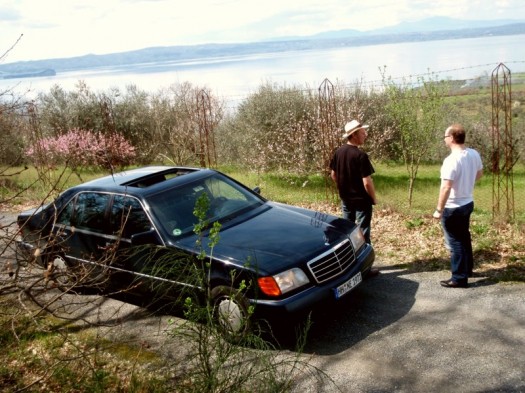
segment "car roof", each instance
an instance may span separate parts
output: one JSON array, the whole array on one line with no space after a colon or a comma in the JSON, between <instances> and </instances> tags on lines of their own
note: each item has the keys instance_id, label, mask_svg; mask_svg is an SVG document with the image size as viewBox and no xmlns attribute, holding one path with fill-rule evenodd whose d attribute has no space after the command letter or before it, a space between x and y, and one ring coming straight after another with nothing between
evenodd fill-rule
<instances>
[{"instance_id":1,"label":"car roof","mask_svg":"<svg viewBox=\"0 0 525 393\"><path fill-rule=\"evenodd\" d=\"M128 193L133 190L132 194L144 194L150 188L167 180L194 173L210 172L210 170L198 168L167 166L148 166L146 167L138 168L116 173L109 175L83 183L73 188L77 190L103 190L120 192L124 191Z\"/></svg>"}]
</instances>

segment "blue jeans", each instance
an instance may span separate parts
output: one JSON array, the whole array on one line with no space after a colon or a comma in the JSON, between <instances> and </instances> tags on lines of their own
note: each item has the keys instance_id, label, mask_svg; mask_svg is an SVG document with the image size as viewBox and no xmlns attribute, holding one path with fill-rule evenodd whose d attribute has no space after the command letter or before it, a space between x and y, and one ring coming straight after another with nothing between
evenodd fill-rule
<instances>
[{"instance_id":1,"label":"blue jeans","mask_svg":"<svg viewBox=\"0 0 525 393\"><path fill-rule=\"evenodd\" d=\"M370 238L371 228L371 223L373 208L372 204L365 208L361 208L357 209L348 207L343 201L342 203L342 208L343 218L347 219L356 223L361 229L365 238L365 240L369 245L371 242Z\"/></svg>"},{"instance_id":2,"label":"blue jeans","mask_svg":"<svg viewBox=\"0 0 525 393\"><path fill-rule=\"evenodd\" d=\"M451 253L451 267L452 279L457 282L466 283L473 270L473 255L470 230L469 228L470 222L470 216L474 208L474 203L472 202L456 208L445 208L442 213L441 222L444 233L446 247Z\"/></svg>"}]
</instances>

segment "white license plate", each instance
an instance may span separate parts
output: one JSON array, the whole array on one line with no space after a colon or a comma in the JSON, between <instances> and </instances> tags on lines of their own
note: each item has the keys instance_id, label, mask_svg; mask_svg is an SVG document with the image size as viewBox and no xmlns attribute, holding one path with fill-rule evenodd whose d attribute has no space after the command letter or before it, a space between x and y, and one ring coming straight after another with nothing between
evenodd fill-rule
<instances>
[{"instance_id":1,"label":"white license plate","mask_svg":"<svg viewBox=\"0 0 525 393\"><path fill-rule=\"evenodd\" d=\"M347 293L360 283L362 281L362 277L361 272L359 272L354 276L352 277L347 281L336 288L335 287L334 293L335 291L335 296L337 299L341 297Z\"/></svg>"}]
</instances>

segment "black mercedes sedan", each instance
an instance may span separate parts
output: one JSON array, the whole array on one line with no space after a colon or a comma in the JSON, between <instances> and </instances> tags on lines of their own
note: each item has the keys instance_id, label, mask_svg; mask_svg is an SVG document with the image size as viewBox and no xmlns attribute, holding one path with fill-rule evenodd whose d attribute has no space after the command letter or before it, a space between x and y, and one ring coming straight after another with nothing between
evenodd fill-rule
<instances>
[{"instance_id":1,"label":"black mercedes sedan","mask_svg":"<svg viewBox=\"0 0 525 393\"><path fill-rule=\"evenodd\" d=\"M321 302L336 301L358 286L370 271L375 257L372 246L366 243L360 229L353 222L327 214L270 201L225 174L210 169L158 166L152 166L117 173L78 185L65 191L53 202L40 208L22 212L17 218L20 231L19 246L28 257L40 264L63 291L81 287L100 288L133 292L148 298L159 297L169 301L179 298L181 293L201 293L211 300L218 319L231 333L244 333L254 319L281 319L296 313L307 312Z\"/></svg>"}]
</instances>

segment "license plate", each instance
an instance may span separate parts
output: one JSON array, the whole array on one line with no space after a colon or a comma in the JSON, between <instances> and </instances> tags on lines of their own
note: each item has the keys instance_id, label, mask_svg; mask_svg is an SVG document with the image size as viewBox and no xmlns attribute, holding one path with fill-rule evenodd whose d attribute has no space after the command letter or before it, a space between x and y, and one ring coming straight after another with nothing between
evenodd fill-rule
<instances>
[{"instance_id":1,"label":"license plate","mask_svg":"<svg viewBox=\"0 0 525 393\"><path fill-rule=\"evenodd\" d=\"M335 295L337 299L341 297L350 291L362 281L362 279L361 272L359 272L354 276L352 277L347 281L336 288L334 289Z\"/></svg>"}]
</instances>

